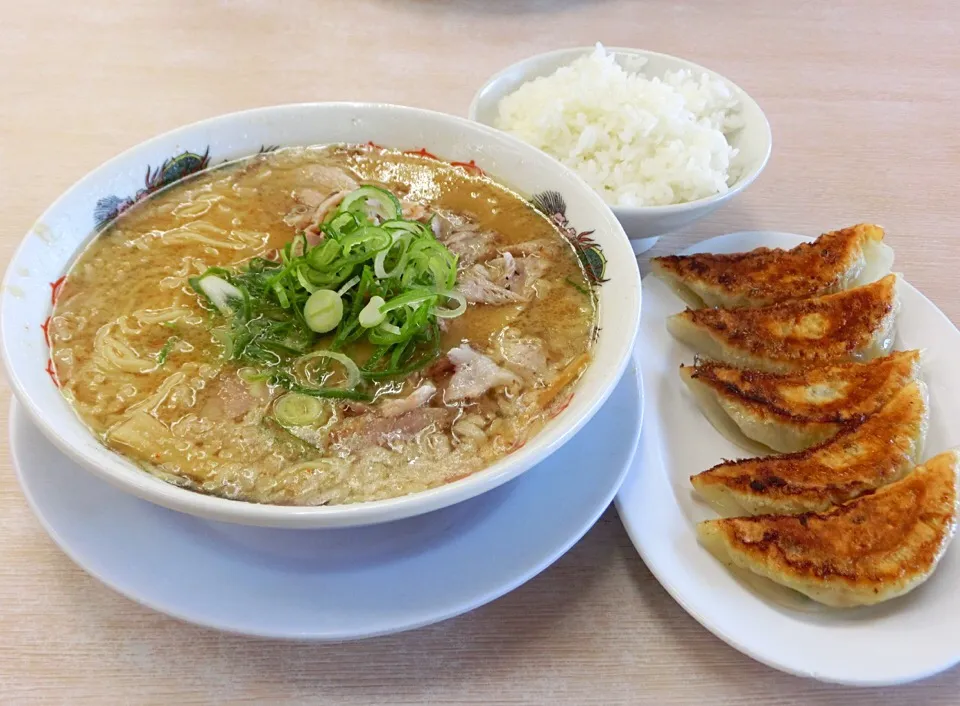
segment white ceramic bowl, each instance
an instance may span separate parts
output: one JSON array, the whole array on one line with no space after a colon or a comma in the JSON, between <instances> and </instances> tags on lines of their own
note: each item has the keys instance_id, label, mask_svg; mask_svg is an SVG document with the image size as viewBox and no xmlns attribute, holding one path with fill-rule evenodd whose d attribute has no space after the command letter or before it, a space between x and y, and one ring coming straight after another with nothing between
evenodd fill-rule
<instances>
[{"instance_id":1,"label":"white ceramic bowl","mask_svg":"<svg viewBox=\"0 0 960 706\"><path fill-rule=\"evenodd\" d=\"M635 252L640 253L650 248L660 236L681 229L706 216L741 192L754 181L767 164L772 148L772 137L769 124L763 112L754 100L731 81L710 70L680 58L648 51L615 47L607 49L625 69L654 77L662 76L665 72L687 69L697 75L704 73L727 84L740 99L745 126L730 139L739 152L731 171L732 184L725 193L682 204L647 207L610 206L632 242ZM497 117L500 100L526 82L546 75L584 55L594 51L596 47L579 47L540 54L513 64L490 78L476 94L469 109L469 118L492 127Z\"/></svg>"},{"instance_id":2,"label":"white ceramic bowl","mask_svg":"<svg viewBox=\"0 0 960 706\"><path fill-rule=\"evenodd\" d=\"M254 525L297 528L364 525L412 516L463 501L511 480L558 449L590 419L612 391L630 359L640 311L640 280L627 237L599 197L578 177L542 153L498 131L464 119L417 109L380 104L329 103L269 107L213 118L159 136L125 152L84 177L56 201L31 228L8 267L0 300L0 328L3 358L13 390L40 429L56 445L96 475L130 493L163 506L210 519ZM46 371L49 353L42 326L51 312L51 288L93 236L97 201L109 196L131 197L144 188L144 173L186 152L202 155L208 151L211 165L256 153L264 144L285 146L368 141L403 150L425 149L449 161L473 161L494 178L526 195L556 190L566 202L565 216L577 232L592 231L596 267L605 259L604 283L598 287L601 330L592 363L577 386L571 404L522 448L479 473L435 489L389 500L328 507L297 507L254 504L209 496L182 489L158 479L101 445L74 413Z\"/></svg>"}]
</instances>

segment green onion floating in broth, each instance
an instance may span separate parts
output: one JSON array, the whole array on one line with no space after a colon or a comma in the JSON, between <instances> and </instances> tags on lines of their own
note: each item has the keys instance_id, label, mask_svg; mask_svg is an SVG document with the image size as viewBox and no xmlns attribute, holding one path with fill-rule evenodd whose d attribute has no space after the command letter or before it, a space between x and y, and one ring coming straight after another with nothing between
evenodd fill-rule
<instances>
[{"instance_id":1,"label":"green onion floating in broth","mask_svg":"<svg viewBox=\"0 0 960 706\"><path fill-rule=\"evenodd\" d=\"M191 285L202 294L224 315L232 314L236 306L243 306L246 297L244 293L234 285L215 274L212 270L208 270L203 276L190 281Z\"/></svg>"},{"instance_id":2,"label":"green onion floating in broth","mask_svg":"<svg viewBox=\"0 0 960 706\"><path fill-rule=\"evenodd\" d=\"M574 281L569 277L565 278L566 283L585 296L591 296L589 290L581 284Z\"/></svg>"},{"instance_id":3,"label":"green onion floating in broth","mask_svg":"<svg viewBox=\"0 0 960 706\"><path fill-rule=\"evenodd\" d=\"M312 362L318 360L330 359L340 363L346 371L346 378L345 385L346 389L353 389L358 385L361 379L361 374L358 366L350 357L344 354L333 351L325 350L320 350L309 353L296 360L295 363L305 368Z\"/></svg>"},{"instance_id":4,"label":"green onion floating in broth","mask_svg":"<svg viewBox=\"0 0 960 706\"><path fill-rule=\"evenodd\" d=\"M158 353L156 359L156 361L159 366L163 366L172 349L179 339L178 336L170 336L164 344Z\"/></svg>"},{"instance_id":5,"label":"green onion floating in broth","mask_svg":"<svg viewBox=\"0 0 960 706\"><path fill-rule=\"evenodd\" d=\"M319 226L323 239L312 245L301 232L280 250L279 262L258 257L235 269L212 268L189 283L225 322L215 324L212 333L221 344L224 356L263 372L272 383L306 396L368 400L374 395L364 387L382 379L411 374L439 357L439 319L455 318L466 312L466 299L455 289L458 258L436 238L428 224L402 218L400 202L391 192L376 186L363 186L346 195L337 208ZM347 374L341 384L327 385L332 376L329 371L315 380L301 371L318 360L339 362Z\"/></svg>"},{"instance_id":6,"label":"green onion floating in broth","mask_svg":"<svg viewBox=\"0 0 960 706\"><path fill-rule=\"evenodd\" d=\"M278 399L274 406L274 412L278 421L285 426L298 426L311 425L321 420L326 410L323 402L316 397L296 392L288 392Z\"/></svg>"}]
</instances>

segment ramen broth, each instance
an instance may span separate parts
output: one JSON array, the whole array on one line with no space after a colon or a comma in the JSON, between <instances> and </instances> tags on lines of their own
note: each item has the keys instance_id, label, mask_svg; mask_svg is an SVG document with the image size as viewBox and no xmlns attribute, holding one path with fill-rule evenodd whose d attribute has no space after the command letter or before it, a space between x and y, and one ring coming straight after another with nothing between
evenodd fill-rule
<instances>
[{"instance_id":1,"label":"ramen broth","mask_svg":"<svg viewBox=\"0 0 960 706\"><path fill-rule=\"evenodd\" d=\"M83 422L108 446L164 480L195 491L249 502L308 505L351 503L400 496L464 478L517 449L565 404L588 361L597 319L593 288L567 235L520 196L480 174L430 158L371 147L329 146L283 149L213 168L166 188L127 210L95 237L73 265L61 289L49 327L53 363L63 393ZM451 261L456 282L448 309L435 305L419 339L391 348L360 338L341 345L334 342L346 324L309 340L309 351L266 346L238 359L237 339L230 340L231 310L197 279L219 272L211 281L240 283L245 270L283 273L285 246L294 242L293 255L321 246L346 197L364 185L377 185L398 197L404 222L424 224L417 237L437 240L458 259ZM362 370L359 382L333 358L311 359L308 352L334 350ZM268 318L288 316L301 329L304 316L273 301ZM401 361L401 374L371 375L363 370L389 370L375 356ZM361 282L342 295L368 310L369 295L359 302ZM453 316L457 295L468 302L461 316ZM381 339L402 327L383 322ZM262 297L281 297L267 287Z\"/></svg>"}]
</instances>

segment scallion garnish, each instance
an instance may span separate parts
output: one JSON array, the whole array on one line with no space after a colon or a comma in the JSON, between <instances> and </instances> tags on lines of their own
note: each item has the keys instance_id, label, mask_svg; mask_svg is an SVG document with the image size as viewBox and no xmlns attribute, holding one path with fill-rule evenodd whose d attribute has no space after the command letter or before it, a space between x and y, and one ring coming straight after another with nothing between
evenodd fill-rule
<instances>
[{"instance_id":1,"label":"scallion garnish","mask_svg":"<svg viewBox=\"0 0 960 706\"><path fill-rule=\"evenodd\" d=\"M159 366L163 366L173 347L179 339L177 336L170 336L164 344L158 353L156 359L156 361Z\"/></svg>"},{"instance_id":2,"label":"scallion garnish","mask_svg":"<svg viewBox=\"0 0 960 706\"><path fill-rule=\"evenodd\" d=\"M277 419L284 426L302 426L314 424L324 415L324 404L317 397L295 392L288 392L278 399L274 406L274 412Z\"/></svg>"},{"instance_id":3,"label":"scallion garnish","mask_svg":"<svg viewBox=\"0 0 960 706\"><path fill-rule=\"evenodd\" d=\"M256 257L235 271L213 268L189 282L228 324L217 324L212 332L223 348L225 356L264 372L272 382L307 396L367 400L373 396L361 389L363 381L406 375L429 364L439 356L439 319L459 316L467 309L464 297L455 290L458 258L437 239L428 224L402 219L400 203L392 193L376 186L364 186L348 194L320 226L324 239L313 245L300 233L280 251L280 263ZM330 387L296 374L317 357L339 361L347 371L345 386ZM350 345L362 341L375 346L361 367L350 357Z\"/></svg>"},{"instance_id":4,"label":"scallion garnish","mask_svg":"<svg viewBox=\"0 0 960 706\"><path fill-rule=\"evenodd\" d=\"M313 331L319 333L327 333L337 327L343 316L343 304L341 296L337 292L326 289L320 289L313 292L304 305L303 315L308 327Z\"/></svg>"}]
</instances>

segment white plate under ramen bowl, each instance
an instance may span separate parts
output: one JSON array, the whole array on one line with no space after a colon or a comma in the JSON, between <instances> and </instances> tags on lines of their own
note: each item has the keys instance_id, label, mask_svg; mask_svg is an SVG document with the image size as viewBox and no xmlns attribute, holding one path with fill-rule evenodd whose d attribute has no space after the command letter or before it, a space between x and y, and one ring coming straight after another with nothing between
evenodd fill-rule
<instances>
[{"instance_id":1,"label":"white plate under ramen bowl","mask_svg":"<svg viewBox=\"0 0 960 706\"><path fill-rule=\"evenodd\" d=\"M217 629L272 638L323 640L355 639L416 628L466 612L499 597L536 575L570 548L590 528L609 505L628 468L636 448L642 412L642 384L632 365L595 418L561 450L512 482L455 506L391 523L363 527L314 530L273 529L212 522L155 506L109 486L66 458L44 439L16 402L11 405L9 448L23 491L40 522L61 549L82 568L113 589L146 606L181 619ZM99 606L85 606L94 620Z\"/></svg>"},{"instance_id":2,"label":"white plate under ramen bowl","mask_svg":"<svg viewBox=\"0 0 960 706\"><path fill-rule=\"evenodd\" d=\"M748 94L730 80L710 70L684 59L656 52L619 47L607 47L608 51L624 69L641 73L650 77L658 77L669 71L688 70L695 76L706 75L725 84L740 101L744 126L731 137L731 144L740 151L730 170L731 184L726 192L686 203L644 207L610 206L626 231L636 253L644 252L653 246L660 236L679 230L708 215L747 188L760 174L768 162L772 148L772 136L769 123L761 108ZM471 119L490 126L495 124L501 99L529 81L547 75L583 56L594 52L596 47L579 47L553 51L533 56L511 65L490 78L474 96L468 114Z\"/></svg>"},{"instance_id":3,"label":"white plate under ramen bowl","mask_svg":"<svg viewBox=\"0 0 960 706\"><path fill-rule=\"evenodd\" d=\"M264 526L303 528L364 525L410 517L466 500L515 478L561 447L593 416L617 384L630 358L640 313L640 281L632 251L623 230L599 197L577 176L543 153L501 132L464 119L418 109L381 104L324 103L269 107L226 115L190 125L142 143L104 164L74 185L45 212L28 233L8 267L0 300L0 330L4 363L15 395L43 433L56 445L90 471L123 490L165 507L214 520ZM553 198L537 200L558 205L559 212L548 214L567 226L569 238L589 231L591 240L579 240L594 275L604 282L598 286L600 332L591 363L574 390L570 404L523 447L484 470L441 487L388 500L326 507L302 507L256 504L210 496L179 488L156 478L102 445L66 403L48 370L49 350L42 327L51 313L51 295L77 255L93 236L96 223L109 211L137 199L167 182L201 168L258 153L264 145L290 146L370 142L401 150L426 149L444 160L474 163L496 180L529 197L551 193Z\"/></svg>"},{"instance_id":4,"label":"white plate under ramen bowl","mask_svg":"<svg viewBox=\"0 0 960 706\"><path fill-rule=\"evenodd\" d=\"M922 679L960 662L960 541L954 539L932 577L907 595L873 606L845 609L824 608L788 591L763 591L740 580L697 542L696 522L717 516L710 507L697 499L688 478L722 461L750 456L715 430L689 394L678 373L679 364L693 362L693 351L670 337L664 319L686 307L665 283L649 275L645 280L645 306L638 350L645 387L645 421L638 454L617 498L618 511L645 564L680 605L709 630L741 652L785 672L830 682L864 686L888 685ZM923 376L929 388L930 422L924 459L960 444L960 375L956 362L960 333L939 309L906 281L897 285L901 303L895 349L923 349ZM740 253L760 246L789 248L810 239L796 235L770 232L740 232L707 240L684 252Z\"/></svg>"}]
</instances>

